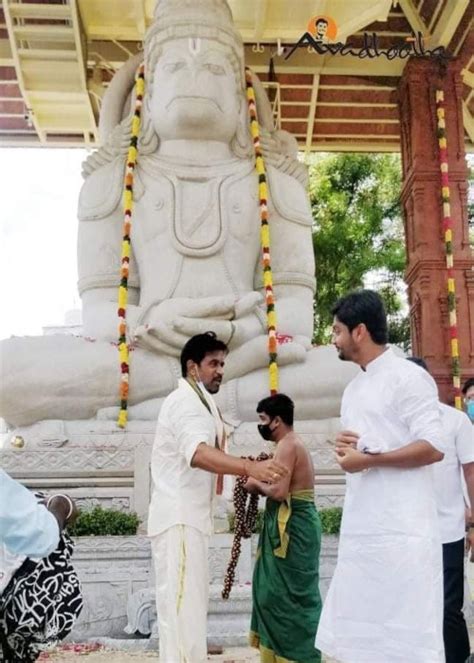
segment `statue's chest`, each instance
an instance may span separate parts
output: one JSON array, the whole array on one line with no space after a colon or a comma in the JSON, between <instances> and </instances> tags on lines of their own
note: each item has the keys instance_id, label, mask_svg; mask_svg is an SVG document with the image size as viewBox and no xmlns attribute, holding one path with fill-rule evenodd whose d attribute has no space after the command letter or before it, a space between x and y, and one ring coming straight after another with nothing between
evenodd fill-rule
<instances>
[{"instance_id":1,"label":"statue's chest","mask_svg":"<svg viewBox=\"0 0 474 663\"><path fill-rule=\"evenodd\" d=\"M149 243L158 240L163 248L171 245L182 255L201 256L211 255L221 250L227 242L244 245L249 249L249 243L258 245L259 229L258 188L255 173L251 170L244 173L212 177L182 176L165 174L155 178L141 176L141 190L137 196L136 207L142 221L141 228L133 227L143 243Z\"/></svg>"}]
</instances>

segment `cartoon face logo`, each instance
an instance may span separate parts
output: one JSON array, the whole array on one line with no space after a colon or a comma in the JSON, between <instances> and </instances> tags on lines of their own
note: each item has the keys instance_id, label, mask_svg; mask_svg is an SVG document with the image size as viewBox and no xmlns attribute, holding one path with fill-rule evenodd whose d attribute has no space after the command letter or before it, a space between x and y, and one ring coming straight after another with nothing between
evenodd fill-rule
<instances>
[{"instance_id":1,"label":"cartoon face logo","mask_svg":"<svg viewBox=\"0 0 474 663\"><path fill-rule=\"evenodd\" d=\"M324 42L333 41L335 40L337 33L337 26L334 20L328 16L319 15L311 18L306 29L316 40Z\"/></svg>"}]
</instances>

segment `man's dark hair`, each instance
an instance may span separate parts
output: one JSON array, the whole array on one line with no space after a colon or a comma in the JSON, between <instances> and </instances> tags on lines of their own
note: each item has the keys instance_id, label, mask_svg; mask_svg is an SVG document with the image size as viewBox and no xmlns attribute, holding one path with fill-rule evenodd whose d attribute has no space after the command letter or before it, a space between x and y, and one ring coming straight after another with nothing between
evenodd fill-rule
<instances>
[{"instance_id":1,"label":"man's dark hair","mask_svg":"<svg viewBox=\"0 0 474 663\"><path fill-rule=\"evenodd\" d=\"M327 20L323 18L320 18L316 21L315 25L317 26L321 23L325 24L327 27L329 24Z\"/></svg>"},{"instance_id":2,"label":"man's dark hair","mask_svg":"<svg viewBox=\"0 0 474 663\"><path fill-rule=\"evenodd\" d=\"M466 395L468 390L472 387L474 387L474 378L470 378L466 380L462 388L462 391L463 395Z\"/></svg>"},{"instance_id":3,"label":"man's dark hair","mask_svg":"<svg viewBox=\"0 0 474 663\"><path fill-rule=\"evenodd\" d=\"M339 299L331 310L332 314L351 331L360 324L364 324L369 332L373 342L379 345L385 345L388 341L388 335L386 315L382 299L379 294L374 291L366 289L362 289L351 293Z\"/></svg>"},{"instance_id":4,"label":"man's dark hair","mask_svg":"<svg viewBox=\"0 0 474 663\"><path fill-rule=\"evenodd\" d=\"M294 403L287 395L280 393L262 399L258 404L256 409L257 413L265 413L272 419L279 416L284 423L289 426L293 426L294 416Z\"/></svg>"},{"instance_id":5,"label":"man's dark hair","mask_svg":"<svg viewBox=\"0 0 474 663\"><path fill-rule=\"evenodd\" d=\"M218 338L214 332L208 331L194 336L189 339L183 348L180 358L182 376L186 378L187 372L187 363L190 359L199 365L207 354L213 353L219 351L228 352L228 348L226 344Z\"/></svg>"},{"instance_id":6,"label":"man's dark hair","mask_svg":"<svg viewBox=\"0 0 474 663\"><path fill-rule=\"evenodd\" d=\"M424 359L423 359L419 357L415 357L411 356L413 357L407 357L407 360L415 364L423 369L429 373L429 369Z\"/></svg>"}]
</instances>

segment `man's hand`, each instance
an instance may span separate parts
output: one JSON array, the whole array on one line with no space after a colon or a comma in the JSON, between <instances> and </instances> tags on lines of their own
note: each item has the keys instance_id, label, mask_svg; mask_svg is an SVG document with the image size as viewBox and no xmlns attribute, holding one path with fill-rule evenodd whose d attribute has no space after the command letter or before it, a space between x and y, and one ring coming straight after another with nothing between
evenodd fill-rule
<instances>
[{"instance_id":1,"label":"man's hand","mask_svg":"<svg viewBox=\"0 0 474 663\"><path fill-rule=\"evenodd\" d=\"M369 468L370 456L356 450L350 444L336 448L336 459L341 468L345 471L351 473L361 472Z\"/></svg>"},{"instance_id":2,"label":"man's hand","mask_svg":"<svg viewBox=\"0 0 474 663\"><path fill-rule=\"evenodd\" d=\"M469 560L471 563L474 562L474 527L469 527L466 533L465 542L465 551L469 556Z\"/></svg>"},{"instance_id":3,"label":"man's hand","mask_svg":"<svg viewBox=\"0 0 474 663\"><path fill-rule=\"evenodd\" d=\"M284 477L288 475L288 468L271 459L266 461L254 461L249 463L249 476L257 480L272 484L276 483Z\"/></svg>"},{"instance_id":4,"label":"man's hand","mask_svg":"<svg viewBox=\"0 0 474 663\"><path fill-rule=\"evenodd\" d=\"M338 433L336 437L336 448L347 447L352 447L353 449L357 449L357 444L360 437L361 436L357 433L349 430L345 430Z\"/></svg>"},{"instance_id":5,"label":"man's hand","mask_svg":"<svg viewBox=\"0 0 474 663\"><path fill-rule=\"evenodd\" d=\"M260 494L261 492L258 484L255 479L250 478L249 477L244 485L245 490L250 493L253 494Z\"/></svg>"},{"instance_id":6,"label":"man's hand","mask_svg":"<svg viewBox=\"0 0 474 663\"><path fill-rule=\"evenodd\" d=\"M53 495L48 499L47 506L48 510L55 516L59 525L61 531L65 526L73 523L77 519L79 512L75 502L70 498L68 499L61 495ZM72 511L71 508L71 503L72 505Z\"/></svg>"}]
</instances>

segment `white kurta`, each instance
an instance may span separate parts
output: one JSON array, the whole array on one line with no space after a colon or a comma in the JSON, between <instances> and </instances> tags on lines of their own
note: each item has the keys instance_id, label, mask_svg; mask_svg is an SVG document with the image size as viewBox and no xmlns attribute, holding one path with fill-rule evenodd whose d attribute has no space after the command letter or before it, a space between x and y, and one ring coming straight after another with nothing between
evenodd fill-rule
<instances>
[{"instance_id":1,"label":"white kurta","mask_svg":"<svg viewBox=\"0 0 474 663\"><path fill-rule=\"evenodd\" d=\"M441 537L442 543L457 542L465 537L465 504L462 465L474 462L474 429L467 415L463 412L447 405L441 404L443 428L445 432L447 447L444 459L433 467Z\"/></svg>"},{"instance_id":2,"label":"white kurta","mask_svg":"<svg viewBox=\"0 0 474 663\"><path fill-rule=\"evenodd\" d=\"M437 518L432 466L411 469L374 468L362 473L348 474L337 565L323 609L315 646L344 663L444 663L442 624L443 611L442 552ZM441 451L445 449L436 384L426 371L387 350L358 374L345 390L341 408L342 428L360 433L359 449L378 451L396 450L416 440L425 439Z\"/></svg>"}]
</instances>

